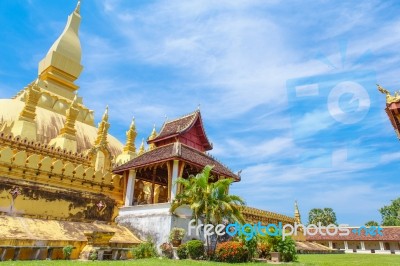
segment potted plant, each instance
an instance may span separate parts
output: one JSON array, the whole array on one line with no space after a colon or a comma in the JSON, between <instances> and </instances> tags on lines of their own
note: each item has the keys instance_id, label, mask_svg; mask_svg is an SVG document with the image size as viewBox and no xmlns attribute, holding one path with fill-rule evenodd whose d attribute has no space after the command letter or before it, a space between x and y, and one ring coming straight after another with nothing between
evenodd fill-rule
<instances>
[{"instance_id":1,"label":"potted plant","mask_svg":"<svg viewBox=\"0 0 400 266\"><path fill-rule=\"evenodd\" d=\"M271 261L274 262L280 262L281 260L281 253L277 251L276 251L273 249L275 251L271 251L270 253L271 257Z\"/></svg>"},{"instance_id":2,"label":"potted plant","mask_svg":"<svg viewBox=\"0 0 400 266\"><path fill-rule=\"evenodd\" d=\"M169 240L170 240L173 246L174 247L178 247L181 243L181 242L185 235L185 229L181 228L174 227L171 231L169 236Z\"/></svg>"},{"instance_id":3,"label":"potted plant","mask_svg":"<svg viewBox=\"0 0 400 266\"><path fill-rule=\"evenodd\" d=\"M161 245L160 244L160 248L161 250L163 255L168 258L171 259L173 258L173 249L171 244L166 242Z\"/></svg>"},{"instance_id":4,"label":"potted plant","mask_svg":"<svg viewBox=\"0 0 400 266\"><path fill-rule=\"evenodd\" d=\"M282 258L280 250L280 245L282 241L280 237L281 236L270 236L268 240L270 247L270 251L271 261L274 262L281 262L282 260Z\"/></svg>"}]
</instances>

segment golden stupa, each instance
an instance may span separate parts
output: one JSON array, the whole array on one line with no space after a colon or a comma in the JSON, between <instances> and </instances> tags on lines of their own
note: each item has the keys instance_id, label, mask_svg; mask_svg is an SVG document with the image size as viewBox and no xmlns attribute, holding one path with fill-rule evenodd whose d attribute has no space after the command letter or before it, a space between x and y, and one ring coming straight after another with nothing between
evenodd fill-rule
<instances>
[{"instance_id":1,"label":"golden stupa","mask_svg":"<svg viewBox=\"0 0 400 266\"><path fill-rule=\"evenodd\" d=\"M84 105L82 97L77 96L79 87L75 84L83 69L81 62L81 47L78 32L81 20L79 3L69 17L64 30L39 63L37 79L32 82L10 99L0 99L0 260L17 259L53 259L62 257L62 247L69 244L75 247L72 258L88 255L93 246L109 247L101 251L112 253L113 258L118 258L127 248L140 241L128 229L113 223L118 213L118 207L122 206L124 194L124 182L122 176L111 173L113 164L126 162L135 156L134 144L136 135L135 127L131 127L127 134L130 138L125 148L123 144L108 133L109 126L107 107L99 125L95 125L93 111Z\"/></svg>"}]
</instances>

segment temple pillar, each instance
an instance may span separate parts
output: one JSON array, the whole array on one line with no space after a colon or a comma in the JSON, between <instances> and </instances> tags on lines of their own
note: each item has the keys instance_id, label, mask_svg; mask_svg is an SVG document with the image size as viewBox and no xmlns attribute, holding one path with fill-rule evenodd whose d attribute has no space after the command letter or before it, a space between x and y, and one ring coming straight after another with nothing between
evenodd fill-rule
<instances>
[{"instance_id":1,"label":"temple pillar","mask_svg":"<svg viewBox=\"0 0 400 266\"><path fill-rule=\"evenodd\" d=\"M127 185L125 197L125 206L132 206L134 197L134 188L136 176L136 170L130 170L129 173Z\"/></svg>"},{"instance_id":2,"label":"temple pillar","mask_svg":"<svg viewBox=\"0 0 400 266\"><path fill-rule=\"evenodd\" d=\"M176 181L178 177L179 173L179 161L174 159L172 169L171 180L169 183L169 188L171 192L170 201L172 202L175 198L177 194L177 186Z\"/></svg>"},{"instance_id":3,"label":"temple pillar","mask_svg":"<svg viewBox=\"0 0 400 266\"><path fill-rule=\"evenodd\" d=\"M380 250L383 250L381 251L385 250L384 247L384 245L382 241L379 241Z\"/></svg>"},{"instance_id":4,"label":"temple pillar","mask_svg":"<svg viewBox=\"0 0 400 266\"><path fill-rule=\"evenodd\" d=\"M154 204L155 202L155 186L156 170L156 166L153 170L152 175L152 179L151 194L151 204Z\"/></svg>"},{"instance_id":5,"label":"temple pillar","mask_svg":"<svg viewBox=\"0 0 400 266\"><path fill-rule=\"evenodd\" d=\"M329 241L328 245L329 243L329 248L332 249L333 249L333 245L332 241Z\"/></svg>"},{"instance_id":6,"label":"temple pillar","mask_svg":"<svg viewBox=\"0 0 400 266\"><path fill-rule=\"evenodd\" d=\"M364 241L360 241L361 246L361 250L365 250L365 245Z\"/></svg>"},{"instance_id":7,"label":"temple pillar","mask_svg":"<svg viewBox=\"0 0 400 266\"><path fill-rule=\"evenodd\" d=\"M21 248L20 247L16 247L14 250L14 254L13 259L14 261L19 259L20 254L21 250Z\"/></svg>"},{"instance_id":8,"label":"temple pillar","mask_svg":"<svg viewBox=\"0 0 400 266\"><path fill-rule=\"evenodd\" d=\"M4 261L6 257L8 248L6 247L4 247L2 251L1 258L0 256L0 261Z\"/></svg>"},{"instance_id":9,"label":"temple pillar","mask_svg":"<svg viewBox=\"0 0 400 266\"><path fill-rule=\"evenodd\" d=\"M112 251L112 260L118 260L119 253L120 252L116 249Z\"/></svg>"},{"instance_id":10,"label":"temple pillar","mask_svg":"<svg viewBox=\"0 0 400 266\"><path fill-rule=\"evenodd\" d=\"M38 260L40 256L41 250L41 248L39 247L34 247L32 250L32 255L31 259L34 260Z\"/></svg>"},{"instance_id":11,"label":"temple pillar","mask_svg":"<svg viewBox=\"0 0 400 266\"><path fill-rule=\"evenodd\" d=\"M53 249L54 248L49 247L47 250L47 259L50 260L52 259Z\"/></svg>"},{"instance_id":12,"label":"temple pillar","mask_svg":"<svg viewBox=\"0 0 400 266\"><path fill-rule=\"evenodd\" d=\"M348 250L348 242L346 241L344 241L345 250Z\"/></svg>"}]
</instances>

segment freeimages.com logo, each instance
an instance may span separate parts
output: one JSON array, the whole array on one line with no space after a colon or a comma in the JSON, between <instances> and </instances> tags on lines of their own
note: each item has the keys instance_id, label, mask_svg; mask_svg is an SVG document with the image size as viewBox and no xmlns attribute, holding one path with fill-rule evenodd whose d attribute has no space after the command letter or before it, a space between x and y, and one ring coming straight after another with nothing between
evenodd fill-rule
<instances>
[{"instance_id":1,"label":"freeimages.com logo","mask_svg":"<svg viewBox=\"0 0 400 266\"><path fill-rule=\"evenodd\" d=\"M296 145L302 149L300 156L300 163L306 167L331 167L335 154L341 155L341 160L355 164L376 162L380 157L378 150L374 148L375 142L371 139L376 133L371 126L375 116L379 115L378 108L376 85L376 76L375 71L367 69L349 69L343 68L326 74L287 80L287 91L293 138Z\"/></svg>"}]
</instances>

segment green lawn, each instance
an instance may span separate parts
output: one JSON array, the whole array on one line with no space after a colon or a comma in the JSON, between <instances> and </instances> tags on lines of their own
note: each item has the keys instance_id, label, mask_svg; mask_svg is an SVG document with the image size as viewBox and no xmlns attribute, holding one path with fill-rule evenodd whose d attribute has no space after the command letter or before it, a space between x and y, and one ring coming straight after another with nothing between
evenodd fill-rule
<instances>
[{"instance_id":1,"label":"green lawn","mask_svg":"<svg viewBox=\"0 0 400 266\"><path fill-rule=\"evenodd\" d=\"M299 262L293 263L292 266L326 266L330 265L339 266L362 266L391 266L400 265L400 256L398 255L359 254L331 254L327 255L299 255ZM104 261L100 262L98 261L94 262L90 261L86 262L76 261L12 261L0 263L0 266L14 266L24 265L28 266L57 265L108 265L126 266L130 265L139 266L147 266L151 265L170 266L176 265L187 266L191 265L200 266L215 266L223 264L221 263L201 261L184 260L180 261L164 259L143 259L145 260L123 261ZM241 264L233 264L238 266L257 265L261 265L265 263L245 263Z\"/></svg>"}]
</instances>

